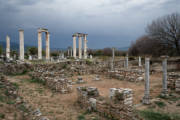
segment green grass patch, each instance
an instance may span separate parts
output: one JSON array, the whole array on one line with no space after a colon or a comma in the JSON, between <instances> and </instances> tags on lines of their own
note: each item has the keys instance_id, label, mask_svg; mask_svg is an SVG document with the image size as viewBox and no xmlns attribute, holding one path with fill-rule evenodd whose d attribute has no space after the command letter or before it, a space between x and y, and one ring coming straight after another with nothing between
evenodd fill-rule
<instances>
[{"instance_id":1,"label":"green grass patch","mask_svg":"<svg viewBox=\"0 0 180 120\"><path fill-rule=\"evenodd\" d=\"M43 93L43 89L41 88L37 88L36 91L38 91L41 95Z\"/></svg>"},{"instance_id":2,"label":"green grass patch","mask_svg":"<svg viewBox=\"0 0 180 120\"><path fill-rule=\"evenodd\" d=\"M4 119L5 117L6 116L2 113L0 113L0 118Z\"/></svg>"},{"instance_id":3,"label":"green grass patch","mask_svg":"<svg viewBox=\"0 0 180 120\"><path fill-rule=\"evenodd\" d=\"M165 96L158 95L160 96L158 96L159 98L171 101L175 102L179 100L180 100L180 97L178 96L177 96L170 94L170 95L165 97Z\"/></svg>"},{"instance_id":4,"label":"green grass patch","mask_svg":"<svg viewBox=\"0 0 180 120\"><path fill-rule=\"evenodd\" d=\"M22 104L18 106L19 109L24 112L28 112L28 109Z\"/></svg>"},{"instance_id":5,"label":"green grass patch","mask_svg":"<svg viewBox=\"0 0 180 120\"><path fill-rule=\"evenodd\" d=\"M16 89L19 89L19 85L16 83L12 83L13 87L14 85Z\"/></svg>"},{"instance_id":6,"label":"green grass patch","mask_svg":"<svg viewBox=\"0 0 180 120\"><path fill-rule=\"evenodd\" d=\"M180 116L177 114L170 114L166 113L158 112L151 110L143 110L145 111L140 111L139 113L141 117L142 117L146 120L180 120Z\"/></svg>"},{"instance_id":7,"label":"green grass patch","mask_svg":"<svg viewBox=\"0 0 180 120\"><path fill-rule=\"evenodd\" d=\"M5 100L5 96L0 95L0 102L4 102Z\"/></svg>"},{"instance_id":8,"label":"green grass patch","mask_svg":"<svg viewBox=\"0 0 180 120\"><path fill-rule=\"evenodd\" d=\"M26 80L29 81L31 83L36 83L46 85L46 82L40 79L34 78Z\"/></svg>"},{"instance_id":9,"label":"green grass patch","mask_svg":"<svg viewBox=\"0 0 180 120\"><path fill-rule=\"evenodd\" d=\"M15 101L11 100L9 100L5 103L10 104L15 104Z\"/></svg>"},{"instance_id":10,"label":"green grass patch","mask_svg":"<svg viewBox=\"0 0 180 120\"><path fill-rule=\"evenodd\" d=\"M166 104L164 102L160 101L156 101L154 102L158 107L162 108L166 106Z\"/></svg>"},{"instance_id":11,"label":"green grass patch","mask_svg":"<svg viewBox=\"0 0 180 120\"><path fill-rule=\"evenodd\" d=\"M80 120L86 120L84 115L79 115L77 119Z\"/></svg>"},{"instance_id":12,"label":"green grass patch","mask_svg":"<svg viewBox=\"0 0 180 120\"><path fill-rule=\"evenodd\" d=\"M180 103L179 102L176 106L180 107Z\"/></svg>"}]
</instances>

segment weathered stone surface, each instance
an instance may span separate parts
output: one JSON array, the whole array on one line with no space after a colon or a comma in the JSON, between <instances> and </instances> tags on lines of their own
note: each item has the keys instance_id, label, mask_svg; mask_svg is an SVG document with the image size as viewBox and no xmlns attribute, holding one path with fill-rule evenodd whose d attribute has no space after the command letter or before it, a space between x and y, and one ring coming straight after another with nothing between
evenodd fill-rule
<instances>
[{"instance_id":1,"label":"weathered stone surface","mask_svg":"<svg viewBox=\"0 0 180 120\"><path fill-rule=\"evenodd\" d=\"M110 91L110 99L108 100L100 96L98 91L97 88L93 87L79 87L77 88L78 94L78 100L77 100L80 106L87 109L91 111L95 111L99 113L100 115L108 117L110 119L114 118L112 119L127 120L132 120L133 116L132 115L133 111L132 110L133 98L132 94L133 94L131 89L124 89L120 88L120 89L115 88L111 88Z\"/></svg>"}]
</instances>

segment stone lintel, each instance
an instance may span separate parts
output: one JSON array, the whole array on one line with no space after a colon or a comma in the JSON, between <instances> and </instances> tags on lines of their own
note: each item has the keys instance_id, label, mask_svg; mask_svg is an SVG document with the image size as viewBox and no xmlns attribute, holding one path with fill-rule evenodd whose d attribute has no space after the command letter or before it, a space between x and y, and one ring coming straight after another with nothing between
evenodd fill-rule
<instances>
[{"instance_id":1,"label":"stone lintel","mask_svg":"<svg viewBox=\"0 0 180 120\"><path fill-rule=\"evenodd\" d=\"M19 31L25 31L23 29L19 29Z\"/></svg>"},{"instance_id":2,"label":"stone lintel","mask_svg":"<svg viewBox=\"0 0 180 120\"><path fill-rule=\"evenodd\" d=\"M38 32L48 32L48 29L44 28L38 28Z\"/></svg>"}]
</instances>

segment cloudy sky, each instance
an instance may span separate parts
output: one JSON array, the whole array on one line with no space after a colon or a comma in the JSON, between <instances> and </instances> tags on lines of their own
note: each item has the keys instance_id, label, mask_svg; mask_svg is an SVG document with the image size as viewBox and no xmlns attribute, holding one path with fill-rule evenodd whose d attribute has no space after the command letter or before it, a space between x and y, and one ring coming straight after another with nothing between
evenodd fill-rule
<instances>
[{"instance_id":1,"label":"cloudy sky","mask_svg":"<svg viewBox=\"0 0 180 120\"><path fill-rule=\"evenodd\" d=\"M128 46L141 35L145 34L145 29L146 25L151 23L152 20L157 18L171 13L180 11L180 0L0 0L0 41L5 41L5 37L7 34L11 37L11 41L18 42L19 38L18 29L24 29L25 40L25 44L33 45L37 45L37 28L42 27L49 29L50 35L50 41L51 47L56 48L65 48L72 45L72 34L76 32L88 33L88 47L91 48L117 47L119 48Z\"/></svg>"}]
</instances>

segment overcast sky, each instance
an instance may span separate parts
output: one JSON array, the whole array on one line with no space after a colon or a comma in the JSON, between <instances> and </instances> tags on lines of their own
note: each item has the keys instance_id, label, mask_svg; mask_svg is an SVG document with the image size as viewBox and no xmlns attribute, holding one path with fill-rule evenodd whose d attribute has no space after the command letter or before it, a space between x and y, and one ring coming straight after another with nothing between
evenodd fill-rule
<instances>
[{"instance_id":1,"label":"overcast sky","mask_svg":"<svg viewBox=\"0 0 180 120\"><path fill-rule=\"evenodd\" d=\"M76 32L88 33L88 47L91 48L118 47L118 48L130 46L131 42L135 40L142 35L145 34L145 29L147 25L151 23L152 20L165 15L180 11L180 0L0 0L0 41L5 41L5 36L8 34L13 42L18 42L19 38L18 29L24 29L25 43L31 45L37 45L37 28L42 27L49 29L50 35L50 41L51 47L56 48L65 48L72 45L72 34Z\"/></svg>"}]
</instances>

